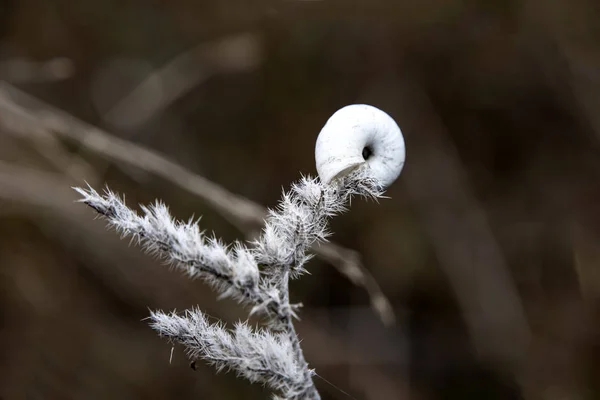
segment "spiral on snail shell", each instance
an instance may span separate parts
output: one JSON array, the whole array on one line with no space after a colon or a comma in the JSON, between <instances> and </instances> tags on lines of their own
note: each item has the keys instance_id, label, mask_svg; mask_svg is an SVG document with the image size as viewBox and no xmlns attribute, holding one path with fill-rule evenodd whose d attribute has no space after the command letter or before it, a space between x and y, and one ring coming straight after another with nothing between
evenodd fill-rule
<instances>
[{"instance_id":1,"label":"spiral on snail shell","mask_svg":"<svg viewBox=\"0 0 600 400\"><path fill-rule=\"evenodd\" d=\"M392 184L400 174L403 168L405 160L405 143L401 130L392 117L378 108L363 104L347 105L334 113L325 124L318 136L315 149L315 158L317 171L321 180L325 183L330 183L359 167L366 166L370 177L375 179L385 188Z\"/></svg>"}]
</instances>

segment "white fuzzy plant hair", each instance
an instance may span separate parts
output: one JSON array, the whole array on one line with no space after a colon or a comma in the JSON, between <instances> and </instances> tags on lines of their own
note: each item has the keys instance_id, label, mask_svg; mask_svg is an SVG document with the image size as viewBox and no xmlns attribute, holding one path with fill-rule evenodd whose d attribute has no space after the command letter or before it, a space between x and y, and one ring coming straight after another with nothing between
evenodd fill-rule
<instances>
[{"instance_id":1,"label":"white fuzzy plant hair","mask_svg":"<svg viewBox=\"0 0 600 400\"><path fill-rule=\"evenodd\" d=\"M331 116L317 138L315 156L319 178L303 177L286 192L275 209L269 210L261 236L253 242L225 245L219 239L205 236L194 221L184 222L174 221L165 205L159 201L149 206L141 206L142 214L128 208L120 197L107 189L101 194L90 187L74 189L83 197L79 200L107 219L108 223L124 236L130 236L149 252L158 255L190 276L203 278L224 297L232 297L249 307L250 315L257 314L263 317L264 327L253 329L246 321L237 323L233 329L226 329L222 323L211 323L200 309L193 308L180 314L157 311L151 313L151 326L162 336L185 347L191 360L202 359L220 370L232 371L252 382L261 383L274 391L274 398L317 400L320 396L313 382L314 369L310 369L305 359L293 323L298 306L290 303L288 281L301 275L310 256L307 251L314 243L325 240L329 236L328 219L346 210L350 198L355 195L378 199L400 173L405 161L405 146L401 130L390 116L377 108L366 105L350 105L339 110Z\"/></svg>"}]
</instances>

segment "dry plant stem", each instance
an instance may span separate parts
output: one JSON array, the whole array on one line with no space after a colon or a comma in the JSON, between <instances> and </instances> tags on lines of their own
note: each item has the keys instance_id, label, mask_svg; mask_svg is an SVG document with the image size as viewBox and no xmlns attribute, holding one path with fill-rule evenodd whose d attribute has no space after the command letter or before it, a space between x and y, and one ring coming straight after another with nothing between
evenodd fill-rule
<instances>
[{"instance_id":1,"label":"dry plant stem","mask_svg":"<svg viewBox=\"0 0 600 400\"><path fill-rule=\"evenodd\" d=\"M253 237L262 224L266 215L266 210L261 206L249 200L230 192L213 182L178 165L155 151L111 135L41 101L4 82L0 82L0 126L4 127L8 132L26 137L54 135L79 143L88 150L116 161L121 165L133 166L152 173L192 193L202 199L232 224L249 237ZM385 325L390 325L395 322L395 315L391 305L374 278L360 261L360 256L357 252L329 242L315 245L311 250L320 258L329 263L356 285L367 290L371 298L371 304Z\"/></svg>"},{"instance_id":2,"label":"dry plant stem","mask_svg":"<svg viewBox=\"0 0 600 400\"><path fill-rule=\"evenodd\" d=\"M121 240L89 217L89 209L73 207L73 203L77 198L70 187L74 182L61 174L22 167L4 162L0 160L0 216L21 215L34 217L38 224L53 233L57 240L78 249L84 254L82 259L97 259L98 263L82 265L94 274L99 274L114 290L133 304L143 307L168 303L173 299L172 290L158 291L149 282L175 288L184 303L198 302L196 283L187 284L188 280L156 266L153 260ZM377 354L367 352L365 348L353 349L345 336L334 336L320 323L313 322L323 319L332 311L328 308L323 309L310 307L302 310L310 316L303 318L302 329L305 334L305 341L311 338L308 357L317 358L322 365L344 365L350 363L358 363L364 365L378 363ZM219 309L219 316L226 320L234 320L240 316L226 307ZM342 308L342 312L363 314L367 312L361 307L356 308ZM14 207L3 207L8 204L14 204ZM99 246L91 246L87 243L95 243ZM147 282L141 286L136 284L140 282ZM395 341L390 346L398 345ZM328 352L324 357L325 348ZM130 268L133 264L137 268Z\"/></svg>"},{"instance_id":3,"label":"dry plant stem","mask_svg":"<svg viewBox=\"0 0 600 400\"><path fill-rule=\"evenodd\" d=\"M288 337L290 340L295 353L295 357L298 361L305 372L305 380L312 382L312 377L309 372L308 364L305 359L303 351L300 345L299 339L292 321L293 314L289 311L284 318L283 324ZM279 290L282 295L282 302L289 305L289 287L290 271L289 267L285 267L282 271ZM313 383L308 389L305 397L309 400L320 400L320 396Z\"/></svg>"},{"instance_id":4,"label":"dry plant stem","mask_svg":"<svg viewBox=\"0 0 600 400\"><path fill-rule=\"evenodd\" d=\"M193 289L196 285L182 285L183 281L175 274L171 274L161 268L154 268L154 263L133 247L128 246L91 219L87 210L83 208L73 207L74 194L70 187L74 182L62 174L47 172L18 166L0 161L0 202L7 204L15 204L16 208L0 206L0 213L3 217L5 212L29 215L52 236L63 242L68 247L72 246L82 251L81 260L97 259L101 263L101 267L96 263L82 263L84 267L107 282L111 288L132 303L141 306L164 304L172 300L172 291L155 290L160 286L176 288L179 296L187 303L197 301L197 292ZM355 363L367 365L381 361L365 348L356 348L348 343L348 338L333 335L323 324L314 322L315 309L308 309L312 316L303 319L302 330L305 343L310 343L307 349L307 357L319 359L319 365L343 365ZM384 381L384 386L395 387L395 382L384 375L374 372L376 378L362 374L354 382L356 388L366 388L375 381ZM219 310L219 315L228 320L236 319L238 315L225 308ZM332 310L322 310L328 315ZM143 286L136 283L146 282ZM133 264L137 268L130 268Z\"/></svg>"},{"instance_id":5,"label":"dry plant stem","mask_svg":"<svg viewBox=\"0 0 600 400\"><path fill-rule=\"evenodd\" d=\"M284 193L276 208L270 210L260 237L247 245L240 243L229 246L214 238L206 237L194 221L185 222L175 221L164 204L158 202L149 206L142 206L142 215L126 206L123 200L108 190L101 195L92 188L74 188L81 196L81 201L107 219L109 225L125 236L129 236L148 252L159 256L169 263L184 271L191 277L201 277L214 287L224 297L231 297L252 308L251 313L260 313L267 323L267 329L252 329L247 322L238 323L234 331L227 331L221 325L208 322L200 310L189 310L182 316L160 312L151 312L151 325L160 335L184 345L192 359L201 358L216 366L218 370L233 370L250 381L264 384L291 400L320 400L312 378L314 374L305 360L292 319L295 314L289 302L289 279L305 273L304 266L311 257L306 253L315 242L324 240L329 236L328 223L332 217L346 211L352 195L376 199L382 196L382 187L377 178L370 175L371 170L365 166L330 184L305 176Z\"/></svg>"}]
</instances>

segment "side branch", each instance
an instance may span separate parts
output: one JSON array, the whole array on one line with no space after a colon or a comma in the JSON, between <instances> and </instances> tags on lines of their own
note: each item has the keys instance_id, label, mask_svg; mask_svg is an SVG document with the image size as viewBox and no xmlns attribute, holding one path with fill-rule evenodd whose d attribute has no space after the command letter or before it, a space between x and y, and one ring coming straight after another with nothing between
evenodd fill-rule
<instances>
[{"instance_id":1,"label":"side branch","mask_svg":"<svg viewBox=\"0 0 600 400\"><path fill-rule=\"evenodd\" d=\"M202 312L198 309L186 311L185 316L155 312L151 314L151 325L159 334L185 346L191 359L203 359L216 367L218 371L225 370L232 371L254 383L262 383L281 393L288 399L304 399L307 391L312 384L311 378L315 371L310 370L305 373L305 368L296 359L287 335L283 333L272 333L267 330L253 330L245 323L238 323L231 333L220 325L209 323Z\"/></svg>"},{"instance_id":2,"label":"side branch","mask_svg":"<svg viewBox=\"0 0 600 400\"><path fill-rule=\"evenodd\" d=\"M206 238L200 230L196 222L190 221L186 223L174 221L165 205L159 202L149 207L141 206L145 216L141 216L126 206L120 198L108 190L102 196L91 188L86 189L74 188L83 197L80 201L91 207L108 221L109 226L113 227L124 236L129 236L140 244L145 251L155 254L183 270L191 277L202 277L225 297L231 297L243 303L252 305L254 311L263 311L278 318L284 318L284 311L277 296L266 290L260 280L258 266L251 252L239 242L230 249L215 238Z\"/></svg>"}]
</instances>

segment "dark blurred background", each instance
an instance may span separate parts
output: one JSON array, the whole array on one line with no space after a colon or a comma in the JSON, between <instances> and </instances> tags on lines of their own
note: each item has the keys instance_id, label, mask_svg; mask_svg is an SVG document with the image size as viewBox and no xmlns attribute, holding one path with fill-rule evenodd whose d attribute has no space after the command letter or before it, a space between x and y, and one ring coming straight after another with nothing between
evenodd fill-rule
<instances>
[{"instance_id":1,"label":"dark blurred background","mask_svg":"<svg viewBox=\"0 0 600 400\"><path fill-rule=\"evenodd\" d=\"M218 374L200 362L194 372L182 350L157 337L144 320L149 309L182 310L197 305L213 317L232 322L247 315L235 303L215 300L215 293L200 281L191 281L121 240L76 199L70 187L86 181L98 189L105 184L125 195L130 206L162 198L179 218L202 215L201 227L230 241L253 234L187 187L196 174L263 206L274 206L282 190L302 174L314 174L313 145L320 129L332 112L350 103L370 103L393 115L404 132L408 154L404 172L380 203L354 201L350 212L332 221L333 242L361 253L361 260L392 305L396 322L382 321L363 287L355 285L328 262L316 257L309 266L310 274L291 284L292 300L305 303L298 326L308 361L322 378L315 379L324 399L600 399L600 159L600 6L592 0L418 1L386 0L80 0L0 0L0 399L135 399L140 398L265 399L268 393L229 374ZM166 171L160 162L166 158L184 167ZM156 153L134 153L139 147Z\"/></svg>"}]
</instances>

